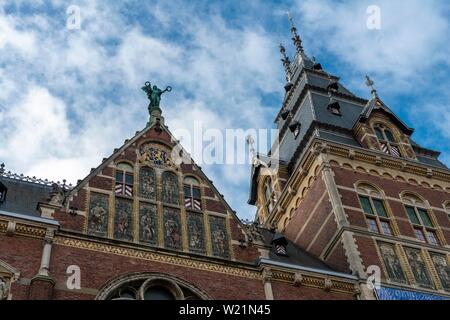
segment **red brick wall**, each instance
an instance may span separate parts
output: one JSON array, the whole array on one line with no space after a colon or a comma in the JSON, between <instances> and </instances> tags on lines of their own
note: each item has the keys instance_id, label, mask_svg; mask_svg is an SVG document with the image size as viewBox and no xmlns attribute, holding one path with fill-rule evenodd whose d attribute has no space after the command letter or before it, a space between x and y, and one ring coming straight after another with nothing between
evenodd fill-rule
<instances>
[{"instance_id":1,"label":"red brick wall","mask_svg":"<svg viewBox=\"0 0 450 320\"><path fill-rule=\"evenodd\" d=\"M215 299L264 299L265 297L261 280L256 280L213 272L206 271L144 260L85 250L74 248L54 245L51 264L51 272L59 285L64 285L67 280L66 270L69 265L78 265L81 270L81 284L82 288L88 288L99 289L118 276L124 275L135 272L159 272L175 276L185 280L202 289ZM68 293L57 291L53 298L65 298L69 297Z\"/></svg>"},{"instance_id":2,"label":"red brick wall","mask_svg":"<svg viewBox=\"0 0 450 320\"><path fill-rule=\"evenodd\" d=\"M279 300L344 300L353 300L356 298L351 294L336 292L328 292L323 289L303 286L296 287L292 285L286 283L272 282L272 288L274 296L274 299Z\"/></svg>"},{"instance_id":3,"label":"red brick wall","mask_svg":"<svg viewBox=\"0 0 450 320\"><path fill-rule=\"evenodd\" d=\"M304 249L307 249L311 244L311 252L317 256L323 251L326 245L331 239L337 228L334 218L332 216L321 231L320 230L329 215L332 214L332 207L327 194L319 204L319 201L326 191L325 185L323 181L319 176L313 183L296 210L291 220L288 224L285 231L286 237ZM311 218L310 217L317 204L318 206ZM304 231L298 236L300 231L304 226ZM317 234L316 240L312 243Z\"/></svg>"},{"instance_id":4,"label":"red brick wall","mask_svg":"<svg viewBox=\"0 0 450 320\"><path fill-rule=\"evenodd\" d=\"M325 261L328 265L337 271L339 271L345 273L349 273L351 272L344 249L343 244L340 242L335 245L335 246L331 252L328 256Z\"/></svg>"},{"instance_id":5,"label":"red brick wall","mask_svg":"<svg viewBox=\"0 0 450 320\"><path fill-rule=\"evenodd\" d=\"M67 212L56 212L54 215L55 220L57 220L60 224L62 229L72 230L80 232L82 232L84 227L85 217L80 215L71 215Z\"/></svg>"},{"instance_id":6,"label":"red brick wall","mask_svg":"<svg viewBox=\"0 0 450 320\"><path fill-rule=\"evenodd\" d=\"M332 167L335 174L335 180L338 185L350 188L354 188L354 183L361 180L367 181L382 189L387 197L400 199L400 194L404 191L410 191L419 194L428 201L432 207L443 208L443 203L450 199L450 194L443 191L427 188L422 186L416 185L377 176L337 167ZM402 203L388 199L387 203L390 207L402 235L414 237L413 230L404 207ZM358 200L356 191L352 191L339 189L342 199L344 205L361 208ZM345 211L349 216L349 222L354 225L359 226L366 226L362 212L347 210ZM440 210L432 210L440 227L450 229L450 221L446 213ZM443 230L447 243L450 243L450 231Z\"/></svg>"},{"instance_id":7,"label":"red brick wall","mask_svg":"<svg viewBox=\"0 0 450 320\"><path fill-rule=\"evenodd\" d=\"M365 236L361 236L355 235L354 237L364 265L365 269L372 265L378 266L383 271L382 264L379 255L378 257L377 251L374 240L372 238ZM386 277L382 272L382 280L386 280Z\"/></svg>"},{"instance_id":8,"label":"red brick wall","mask_svg":"<svg viewBox=\"0 0 450 320\"><path fill-rule=\"evenodd\" d=\"M20 271L22 277L30 279L38 273L42 254L43 245L43 241L37 239L25 238L17 236L9 237L4 235L0 235L0 259L12 266Z\"/></svg>"}]
</instances>

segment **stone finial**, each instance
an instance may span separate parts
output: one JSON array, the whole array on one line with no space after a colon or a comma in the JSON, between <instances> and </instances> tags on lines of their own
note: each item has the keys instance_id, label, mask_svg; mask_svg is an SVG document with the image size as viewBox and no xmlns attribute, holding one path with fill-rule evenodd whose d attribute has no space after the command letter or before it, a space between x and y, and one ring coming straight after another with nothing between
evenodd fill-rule
<instances>
[{"instance_id":1,"label":"stone finial","mask_svg":"<svg viewBox=\"0 0 450 320\"><path fill-rule=\"evenodd\" d=\"M374 82L368 75L365 76L366 80L366 84L370 89L371 87L371 92L373 97L376 98L378 97L377 91L374 86L375 83Z\"/></svg>"},{"instance_id":2,"label":"stone finial","mask_svg":"<svg viewBox=\"0 0 450 320\"><path fill-rule=\"evenodd\" d=\"M280 52L282 56L281 62L282 60L285 71L285 75L287 83L285 87L286 91L289 91L292 87L292 82L291 84L292 76L292 71L290 66L291 64L291 62L289 58L286 54L286 50L284 46L280 43L279 48L280 48Z\"/></svg>"},{"instance_id":3,"label":"stone finial","mask_svg":"<svg viewBox=\"0 0 450 320\"><path fill-rule=\"evenodd\" d=\"M5 165L3 162L0 166L0 174L3 174L5 171Z\"/></svg>"},{"instance_id":4,"label":"stone finial","mask_svg":"<svg viewBox=\"0 0 450 320\"><path fill-rule=\"evenodd\" d=\"M297 29L293 21L293 19L289 11L288 14L288 18L290 22L291 26L291 32L293 36L292 41L293 39L294 45L295 45L297 54L303 54L304 52L304 50L302 46L302 41L300 37L297 32Z\"/></svg>"}]
</instances>

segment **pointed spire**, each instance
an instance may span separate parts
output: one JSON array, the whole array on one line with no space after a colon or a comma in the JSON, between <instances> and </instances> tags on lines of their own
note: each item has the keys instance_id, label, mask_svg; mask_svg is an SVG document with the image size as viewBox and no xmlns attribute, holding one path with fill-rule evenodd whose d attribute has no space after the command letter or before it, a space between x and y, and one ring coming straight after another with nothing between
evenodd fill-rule
<instances>
[{"instance_id":1,"label":"pointed spire","mask_svg":"<svg viewBox=\"0 0 450 320\"><path fill-rule=\"evenodd\" d=\"M286 80L287 82L285 86L285 88L286 92L290 91L290 90L292 87L291 79L292 81L292 75L291 66L290 68L291 63L289 58L286 54L286 50L284 46L280 43L279 47L280 49L280 53L282 54L282 58L281 60L285 69Z\"/></svg>"},{"instance_id":2,"label":"pointed spire","mask_svg":"<svg viewBox=\"0 0 450 320\"><path fill-rule=\"evenodd\" d=\"M366 85L370 88L371 88L372 97L374 98L378 98L377 90L375 89L374 85L374 81L370 79L371 78L367 75L365 76L366 78Z\"/></svg>"},{"instance_id":3,"label":"pointed spire","mask_svg":"<svg viewBox=\"0 0 450 320\"><path fill-rule=\"evenodd\" d=\"M288 18L290 22L291 26L291 32L293 36L293 38L292 39L295 45L297 54L304 54L304 50L302 46L302 41L300 37L297 32L297 28L296 28L291 15L289 11L288 14Z\"/></svg>"}]
</instances>

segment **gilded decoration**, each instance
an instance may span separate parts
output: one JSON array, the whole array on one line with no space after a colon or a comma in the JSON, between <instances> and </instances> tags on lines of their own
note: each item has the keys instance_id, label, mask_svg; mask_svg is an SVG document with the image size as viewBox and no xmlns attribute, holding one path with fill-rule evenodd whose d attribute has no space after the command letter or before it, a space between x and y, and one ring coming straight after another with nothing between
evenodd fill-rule
<instances>
[{"instance_id":1,"label":"gilded decoration","mask_svg":"<svg viewBox=\"0 0 450 320\"><path fill-rule=\"evenodd\" d=\"M211 234L212 248L212 254L219 257L226 258L230 257L228 236L227 232L226 221L224 218L213 216L209 216L209 221Z\"/></svg>"},{"instance_id":2,"label":"gilded decoration","mask_svg":"<svg viewBox=\"0 0 450 320\"><path fill-rule=\"evenodd\" d=\"M139 151L139 162L143 164L161 166L172 166L172 162L170 158L170 152L168 148L161 145L157 145L153 143L145 143L140 146Z\"/></svg>"},{"instance_id":3,"label":"gilded decoration","mask_svg":"<svg viewBox=\"0 0 450 320\"><path fill-rule=\"evenodd\" d=\"M90 201L88 219L88 234L103 237L107 236L108 226L109 202L109 196L104 194L94 193L92 192L90 195Z\"/></svg>"},{"instance_id":4,"label":"gilded decoration","mask_svg":"<svg viewBox=\"0 0 450 320\"><path fill-rule=\"evenodd\" d=\"M396 252L394 245L386 243L380 243L379 246L380 251L385 267L388 277L393 281L401 283L406 283L406 278L399 258Z\"/></svg>"},{"instance_id":5,"label":"gilded decoration","mask_svg":"<svg viewBox=\"0 0 450 320\"><path fill-rule=\"evenodd\" d=\"M158 235L158 221L157 206L153 204L140 203L139 210L139 216L140 214L139 223L139 238L140 242L153 245L157 245Z\"/></svg>"},{"instance_id":6,"label":"gilded decoration","mask_svg":"<svg viewBox=\"0 0 450 320\"><path fill-rule=\"evenodd\" d=\"M180 214L180 210L164 207L163 211L164 231L164 244L166 248L177 249L182 249L182 231Z\"/></svg>"},{"instance_id":7,"label":"gilded decoration","mask_svg":"<svg viewBox=\"0 0 450 320\"><path fill-rule=\"evenodd\" d=\"M410 267L415 280L417 284L423 287L430 288L434 287L432 282L431 277L424 260L422 254L420 250L409 248L404 248L408 261Z\"/></svg>"},{"instance_id":8,"label":"gilded decoration","mask_svg":"<svg viewBox=\"0 0 450 320\"><path fill-rule=\"evenodd\" d=\"M204 253L206 252L205 239L205 230L203 220L203 214L199 213L191 212L187 212L187 222L189 241L189 250L193 252Z\"/></svg>"},{"instance_id":9,"label":"gilded decoration","mask_svg":"<svg viewBox=\"0 0 450 320\"><path fill-rule=\"evenodd\" d=\"M133 206L131 200L119 198L117 196L115 203L115 208L114 231L114 238L119 240L132 241L133 239L133 230L132 232L133 227L132 220Z\"/></svg>"}]
</instances>

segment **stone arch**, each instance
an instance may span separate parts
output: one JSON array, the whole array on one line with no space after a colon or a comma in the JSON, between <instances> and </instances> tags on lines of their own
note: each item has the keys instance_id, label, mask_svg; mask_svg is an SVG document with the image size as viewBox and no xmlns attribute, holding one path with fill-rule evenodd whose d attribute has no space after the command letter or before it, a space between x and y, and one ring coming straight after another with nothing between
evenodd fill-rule
<instances>
[{"instance_id":1,"label":"stone arch","mask_svg":"<svg viewBox=\"0 0 450 320\"><path fill-rule=\"evenodd\" d=\"M172 294L175 300L212 300L209 294L197 286L190 283L180 278L170 275L161 273L149 272L137 272L116 277L101 287L95 299L100 300L121 299L120 292L122 290L130 288L130 291L134 291L136 295L135 299L144 300L144 295L146 290L151 287L162 287Z\"/></svg>"}]
</instances>

